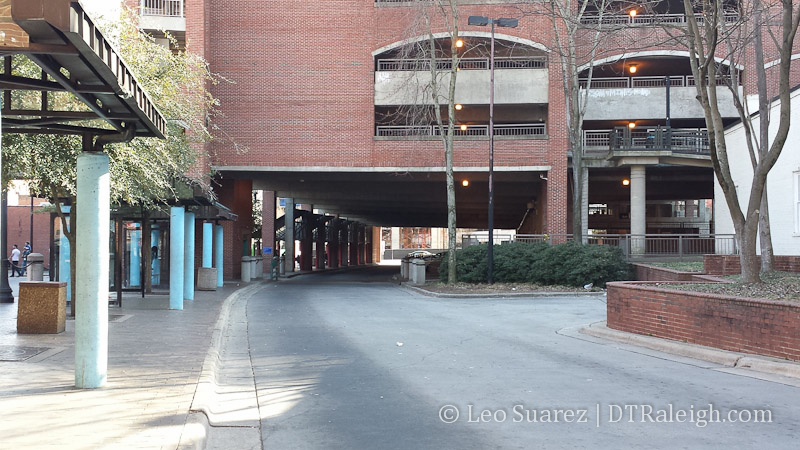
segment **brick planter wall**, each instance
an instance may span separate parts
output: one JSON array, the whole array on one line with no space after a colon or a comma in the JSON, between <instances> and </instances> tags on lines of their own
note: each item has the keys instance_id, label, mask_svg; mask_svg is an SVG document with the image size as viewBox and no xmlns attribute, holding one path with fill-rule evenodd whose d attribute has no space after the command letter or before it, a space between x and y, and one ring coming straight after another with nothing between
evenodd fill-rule
<instances>
[{"instance_id":1,"label":"brick planter wall","mask_svg":"<svg viewBox=\"0 0 800 450\"><path fill-rule=\"evenodd\" d=\"M704 270L706 274L721 275L731 275L741 273L741 267L738 255L704 255ZM800 256L779 255L775 257L775 269L780 271L800 273Z\"/></svg>"},{"instance_id":2,"label":"brick planter wall","mask_svg":"<svg viewBox=\"0 0 800 450\"><path fill-rule=\"evenodd\" d=\"M800 303L761 299L749 299L701 293L663 289L644 282L616 282L608 284L607 299L607 327L623 331L683 341L728 350L752 353L800 361Z\"/></svg>"},{"instance_id":3,"label":"brick planter wall","mask_svg":"<svg viewBox=\"0 0 800 450\"><path fill-rule=\"evenodd\" d=\"M692 281L694 276L698 274L654 266L643 264L633 264L636 274L636 281L672 281L676 282L685 281Z\"/></svg>"}]
</instances>

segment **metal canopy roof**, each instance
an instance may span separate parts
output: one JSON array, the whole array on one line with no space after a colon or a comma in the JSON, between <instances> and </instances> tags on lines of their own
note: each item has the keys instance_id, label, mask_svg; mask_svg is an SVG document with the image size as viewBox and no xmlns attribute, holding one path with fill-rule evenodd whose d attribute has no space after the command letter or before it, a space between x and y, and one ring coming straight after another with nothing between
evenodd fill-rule
<instances>
[{"instance_id":1,"label":"metal canopy roof","mask_svg":"<svg viewBox=\"0 0 800 450\"><path fill-rule=\"evenodd\" d=\"M166 131L166 121L115 50L87 15L79 3L66 0L0 0L0 56L4 56L5 69L0 76L0 88L4 91L2 131L16 133L91 134L115 134L133 126L136 135L164 138ZM52 110L47 97L48 92L65 92L71 92L89 108L83 111ZM40 108L31 110L12 109L11 90L24 90L41 91ZM42 76L35 78L16 76L11 73L13 55L26 55L42 69ZM104 120L112 128L105 128L85 122L95 119Z\"/></svg>"}]
</instances>

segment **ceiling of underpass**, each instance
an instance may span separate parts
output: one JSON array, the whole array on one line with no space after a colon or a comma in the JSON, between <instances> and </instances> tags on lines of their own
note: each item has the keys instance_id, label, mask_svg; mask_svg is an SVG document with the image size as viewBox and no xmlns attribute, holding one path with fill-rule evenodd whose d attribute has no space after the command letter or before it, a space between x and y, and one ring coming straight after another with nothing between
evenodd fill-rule
<instances>
[{"instance_id":1,"label":"ceiling of underpass","mask_svg":"<svg viewBox=\"0 0 800 450\"><path fill-rule=\"evenodd\" d=\"M646 166L646 200L661 201L696 199L712 199L714 194L713 169L701 167L677 166ZM589 203L602 203L612 201L630 201L630 187L622 185L622 179L630 179L630 167L625 167L602 169L591 169L589 180Z\"/></svg>"},{"instance_id":2,"label":"ceiling of underpass","mask_svg":"<svg viewBox=\"0 0 800 450\"><path fill-rule=\"evenodd\" d=\"M371 225L396 226L446 227L447 210L445 176L443 172L278 172L238 171L234 172L221 172L224 179L253 179L253 190L275 191L277 196L294 198L295 203L309 204L329 214L336 214ZM515 172L495 171L494 195L495 219L495 228L515 229L526 214L530 201L540 205L544 172ZM488 172L456 172L457 227L470 228L486 228L488 203ZM460 183L465 179L469 181L469 186L465 187Z\"/></svg>"}]
</instances>

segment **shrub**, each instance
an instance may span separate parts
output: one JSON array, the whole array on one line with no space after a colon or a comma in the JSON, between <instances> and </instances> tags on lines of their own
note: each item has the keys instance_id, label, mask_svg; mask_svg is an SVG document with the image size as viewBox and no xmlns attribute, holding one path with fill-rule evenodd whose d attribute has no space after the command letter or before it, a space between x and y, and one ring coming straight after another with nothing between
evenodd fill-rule
<instances>
[{"instance_id":1,"label":"shrub","mask_svg":"<svg viewBox=\"0 0 800 450\"><path fill-rule=\"evenodd\" d=\"M555 245L539 243L512 242L494 246L494 280L498 282L518 283L523 282L550 285L582 286L589 283L600 287L611 281L626 280L631 278L631 270L620 248L598 245L585 245L573 242ZM457 277L460 282L481 283L487 281L487 245L476 245L457 251ZM441 281L447 282L447 271L448 261L444 259L439 269Z\"/></svg>"}]
</instances>

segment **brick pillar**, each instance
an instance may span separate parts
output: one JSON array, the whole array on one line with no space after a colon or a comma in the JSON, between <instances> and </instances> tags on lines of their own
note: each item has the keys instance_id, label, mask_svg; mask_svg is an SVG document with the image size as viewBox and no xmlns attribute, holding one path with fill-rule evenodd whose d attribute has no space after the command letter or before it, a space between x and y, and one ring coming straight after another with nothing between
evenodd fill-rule
<instances>
[{"instance_id":1,"label":"brick pillar","mask_svg":"<svg viewBox=\"0 0 800 450\"><path fill-rule=\"evenodd\" d=\"M340 267L347 267L350 261L348 256L349 246L349 232L350 222L344 222L341 227L340 246L339 256L340 260Z\"/></svg>"},{"instance_id":2,"label":"brick pillar","mask_svg":"<svg viewBox=\"0 0 800 450\"><path fill-rule=\"evenodd\" d=\"M325 241L325 222L321 217L316 223L317 236L316 243L316 260L315 264L317 270L325 268L325 265L323 256L326 252Z\"/></svg>"},{"instance_id":3,"label":"brick pillar","mask_svg":"<svg viewBox=\"0 0 800 450\"><path fill-rule=\"evenodd\" d=\"M272 253L264 256L268 258L278 254L275 238L275 230L276 200L274 191L262 191L262 249L268 247L272 248ZM270 260L265 260L262 265L264 273L270 272Z\"/></svg>"},{"instance_id":4,"label":"brick pillar","mask_svg":"<svg viewBox=\"0 0 800 450\"><path fill-rule=\"evenodd\" d=\"M301 241L301 260L300 264L301 270L310 271L313 269L312 264L313 242L313 228L315 225L314 220L309 214L304 214L302 219L303 223L303 233Z\"/></svg>"},{"instance_id":5,"label":"brick pillar","mask_svg":"<svg viewBox=\"0 0 800 450\"><path fill-rule=\"evenodd\" d=\"M225 253L224 264L224 279L241 279L241 260L245 246L249 247L250 238L252 233L252 180L240 180L222 179L216 191L221 204L231 209L233 213L238 215L238 221L222 221Z\"/></svg>"}]
</instances>

